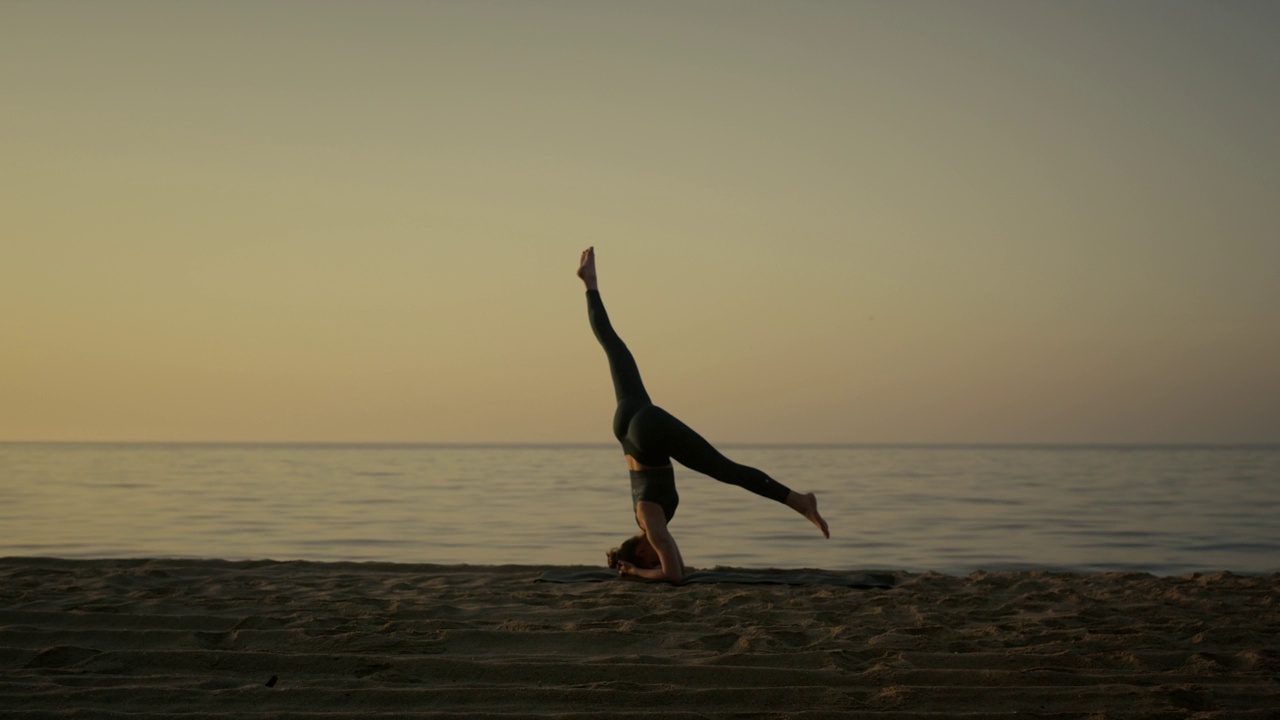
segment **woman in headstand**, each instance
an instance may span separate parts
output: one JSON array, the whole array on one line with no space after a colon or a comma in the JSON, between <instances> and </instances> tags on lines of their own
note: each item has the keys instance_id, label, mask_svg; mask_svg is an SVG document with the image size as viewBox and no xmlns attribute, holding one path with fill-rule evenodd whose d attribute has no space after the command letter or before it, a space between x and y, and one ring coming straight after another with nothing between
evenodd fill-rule
<instances>
[{"instance_id":1,"label":"woman in headstand","mask_svg":"<svg viewBox=\"0 0 1280 720\"><path fill-rule=\"evenodd\" d=\"M685 568L678 548L668 528L678 503L672 459L693 470L786 505L810 520L829 539L828 525L818 512L815 495L796 493L758 469L732 462L686 425L650 401L630 351L612 328L598 290L593 247L583 251L577 275L585 283L590 326L608 356L617 402L612 428L623 448L630 473L635 515L641 532L608 552L609 565L623 575L654 581L681 582Z\"/></svg>"}]
</instances>

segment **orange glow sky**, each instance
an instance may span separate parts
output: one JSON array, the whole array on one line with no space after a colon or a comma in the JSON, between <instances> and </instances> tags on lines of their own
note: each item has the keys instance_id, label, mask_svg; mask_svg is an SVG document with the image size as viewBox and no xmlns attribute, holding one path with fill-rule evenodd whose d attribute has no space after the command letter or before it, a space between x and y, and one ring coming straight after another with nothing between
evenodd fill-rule
<instances>
[{"instance_id":1,"label":"orange glow sky","mask_svg":"<svg viewBox=\"0 0 1280 720\"><path fill-rule=\"evenodd\" d=\"M0 14L0 440L611 442L612 396L604 357L590 333L574 268L582 247L597 246L604 298L656 401L717 442L1280 442L1280 5L1268 3L940 2L895 3L313 2L3 2Z\"/></svg>"}]
</instances>

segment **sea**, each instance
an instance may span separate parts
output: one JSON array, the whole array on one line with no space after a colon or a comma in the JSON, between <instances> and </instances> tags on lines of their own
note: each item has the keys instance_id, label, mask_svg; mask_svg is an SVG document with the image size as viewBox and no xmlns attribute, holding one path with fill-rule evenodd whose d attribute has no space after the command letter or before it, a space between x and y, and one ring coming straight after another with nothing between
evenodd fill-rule
<instances>
[{"instance_id":1,"label":"sea","mask_svg":"<svg viewBox=\"0 0 1280 720\"><path fill-rule=\"evenodd\" d=\"M616 445L456 445L0 443L0 556L79 558L204 558L496 565L602 565L606 550L636 531L626 466ZM689 567L873 569L966 574L979 570L1032 569L1081 572L1132 571L1163 575L1226 571L1256 575L1280 571L1280 446L726 446L721 448L731 459L760 468L797 491L816 491L831 539L784 506L676 466L681 504L670 526Z\"/></svg>"}]
</instances>

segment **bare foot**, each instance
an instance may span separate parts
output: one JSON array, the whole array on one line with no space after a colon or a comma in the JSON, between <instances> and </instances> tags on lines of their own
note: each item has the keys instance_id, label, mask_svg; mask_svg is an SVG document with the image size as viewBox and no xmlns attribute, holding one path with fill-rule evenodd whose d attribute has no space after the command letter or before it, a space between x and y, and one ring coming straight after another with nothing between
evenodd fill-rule
<instances>
[{"instance_id":1,"label":"bare foot","mask_svg":"<svg viewBox=\"0 0 1280 720\"><path fill-rule=\"evenodd\" d=\"M583 251L580 258L580 265L577 271L577 276L582 279L587 289L592 290L597 289L597 281L594 254L594 248L590 247Z\"/></svg>"},{"instance_id":2,"label":"bare foot","mask_svg":"<svg viewBox=\"0 0 1280 720\"><path fill-rule=\"evenodd\" d=\"M816 497L813 493L802 494L793 492L788 496L786 504L794 509L819 528L825 538L830 538L828 523L822 518L818 511Z\"/></svg>"}]
</instances>

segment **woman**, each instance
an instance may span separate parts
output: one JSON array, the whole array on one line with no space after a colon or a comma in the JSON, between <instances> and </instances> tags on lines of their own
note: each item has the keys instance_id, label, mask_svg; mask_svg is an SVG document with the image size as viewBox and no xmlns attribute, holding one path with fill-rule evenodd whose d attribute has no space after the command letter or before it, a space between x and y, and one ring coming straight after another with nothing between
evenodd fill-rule
<instances>
[{"instance_id":1,"label":"woman","mask_svg":"<svg viewBox=\"0 0 1280 720\"><path fill-rule=\"evenodd\" d=\"M608 553L609 566L621 574L651 581L681 582L685 569L678 547L668 529L678 503L672 459L693 470L789 506L812 522L829 539L828 525L818 512L815 495L795 493L760 470L731 462L689 427L650 401L630 351L612 328L598 290L593 247L583 251L577 275L585 283L590 325L608 357L618 406L613 421L614 434L622 444L630 474L636 519L641 532Z\"/></svg>"}]
</instances>

